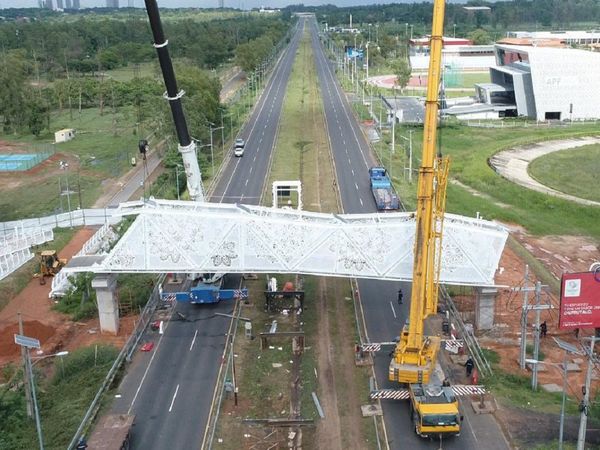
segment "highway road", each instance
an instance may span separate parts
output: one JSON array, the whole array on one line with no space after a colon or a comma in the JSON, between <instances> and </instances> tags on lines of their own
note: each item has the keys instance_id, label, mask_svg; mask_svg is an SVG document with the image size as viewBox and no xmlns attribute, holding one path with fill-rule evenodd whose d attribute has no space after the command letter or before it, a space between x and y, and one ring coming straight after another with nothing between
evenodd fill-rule
<instances>
[{"instance_id":1,"label":"highway road","mask_svg":"<svg viewBox=\"0 0 600 450\"><path fill-rule=\"evenodd\" d=\"M223 302L215 305L202 305L176 304L173 319L167 325L161 337L151 332L146 337L156 343L153 351L148 353L138 353L118 389L119 398L113 403L112 412L117 413L131 412L136 416L131 445L135 449L172 449L200 448L203 438L230 322L230 320L214 313L231 313L233 303ZM215 202L259 204L270 163L286 88L302 30L301 24L296 30L288 47L276 65L248 121L239 134L246 142L244 157L235 158L231 155L209 200ZM226 282L227 287L237 286L240 282L240 277L227 277ZM182 321L177 313L181 314L187 319Z\"/></svg>"},{"instance_id":2,"label":"highway road","mask_svg":"<svg viewBox=\"0 0 600 450\"><path fill-rule=\"evenodd\" d=\"M368 168L376 164L366 140L347 100L335 76L335 64L328 60L318 37L317 23L312 21L312 44L323 98L325 115L344 213L371 213L377 211L369 186ZM410 294L410 284L372 280L358 280L360 297L363 307L368 336L371 342L389 341L398 336L407 317ZM508 447L500 429L492 417L487 415L474 416L469 405L462 404L462 411L465 416L461 436L443 441L443 449L507 449ZM440 448L440 443L420 438L414 432L409 414L408 402L382 401L388 443L391 449ZM390 357L385 352L375 356L375 369L378 386L383 389L399 387L387 380ZM403 288L405 303L397 305L397 290Z\"/></svg>"}]
</instances>

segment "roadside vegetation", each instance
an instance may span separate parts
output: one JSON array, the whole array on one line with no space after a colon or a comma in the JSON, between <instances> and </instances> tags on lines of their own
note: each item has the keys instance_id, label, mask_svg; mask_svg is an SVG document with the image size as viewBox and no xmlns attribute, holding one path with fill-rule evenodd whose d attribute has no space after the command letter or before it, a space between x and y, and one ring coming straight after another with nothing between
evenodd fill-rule
<instances>
[{"instance_id":1,"label":"roadside vegetation","mask_svg":"<svg viewBox=\"0 0 600 450\"><path fill-rule=\"evenodd\" d=\"M118 349L110 346L95 346L76 350L65 356L44 360L33 366L45 448L50 449L65 449L73 437L81 420L118 354ZM39 447L36 431L35 422L27 417L25 401L22 389L17 388L23 383L21 366L12 365L4 367L4 378L12 381L0 387L0 449L31 449Z\"/></svg>"}]
</instances>

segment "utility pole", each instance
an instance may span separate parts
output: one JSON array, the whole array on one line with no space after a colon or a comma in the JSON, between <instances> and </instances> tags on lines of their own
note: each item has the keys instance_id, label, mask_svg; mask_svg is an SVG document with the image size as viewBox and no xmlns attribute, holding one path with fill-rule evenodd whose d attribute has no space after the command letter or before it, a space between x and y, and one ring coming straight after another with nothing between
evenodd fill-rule
<instances>
[{"instance_id":1,"label":"utility pole","mask_svg":"<svg viewBox=\"0 0 600 450\"><path fill-rule=\"evenodd\" d=\"M529 267L527 263L525 266L524 285L522 289L523 293L524 293L521 320L521 330L520 363L520 368L525 370L526 366L525 360L526 358L526 345L527 337L526 339L527 325L527 316L528 294L530 290L527 285L528 283Z\"/></svg>"},{"instance_id":2,"label":"utility pole","mask_svg":"<svg viewBox=\"0 0 600 450\"><path fill-rule=\"evenodd\" d=\"M535 306L535 316L534 343L534 352L533 359L538 360L539 353L540 337L540 312L541 306L540 302L541 294L541 282L537 281L535 287L535 297L536 301ZM538 365L534 363L532 373L532 390L537 390L538 378Z\"/></svg>"},{"instance_id":3,"label":"utility pole","mask_svg":"<svg viewBox=\"0 0 600 450\"><path fill-rule=\"evenodd\" d=\"M31 391L31 386L29 380L29 371L27 362L26 347L21 345L21 354L23 359L24 371L24 384L25 388L26 404L27 416L31 419L33 416L32 398ZM18 318L19 330L19 335L24 335L23 325L21 313L19 311L17 314Z\"/></svg>"},{"instance_id":4,"label":"utility pole","mask_svg":"<svg viewBox=\"0 0 600 450\"><path fill-rule=\"evenodd\" d=\"M412 141L412 135L414 131L415 130L410 129L409 132L409 183L412 183L412 156L413 152Z\"/></svg>"},{"instance_id":5,"label":"utility pole","mask_svg":"<svg viewBox=\"0 0 600 450\"><path fill-rule=\"evenodd\" d=\"M587 417L589 410L590 387L592 371L594 364L594 356L595 342L596 338L593 334L590 339L590 347L588 357L588 364L585 383L583 390L584 395L580 409L580 422L577 445L577 450L584 450L587 424Z\"/></svg>"}]
</instances>

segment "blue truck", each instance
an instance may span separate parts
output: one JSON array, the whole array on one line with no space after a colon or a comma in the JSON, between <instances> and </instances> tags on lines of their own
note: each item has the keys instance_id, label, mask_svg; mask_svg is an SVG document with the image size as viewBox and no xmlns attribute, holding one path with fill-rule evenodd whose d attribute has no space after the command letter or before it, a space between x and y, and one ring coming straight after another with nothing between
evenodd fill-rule
<instances>
[{"instance_id":1,"label":"blue truck","mask_svg":"<svg viewBox=\"0 0 600 450\"><path fill-rule=\"evenodd\" d=\"M398 210L400 206L399 199L393 188L391 181L384 167L372 167L369 169L370 183L371 190L378 210Z\"/></svg>"},{"instance_id":2,"label":"blue truck","mask_svg":"<svg viewBox=\"0 0 600 450\"><path fill-rule=\"evenodd\" d=\"M247 288L235 289L222 289L222 283L210 284L200 282L188 291L171 293L162 293L163 300L174 299L179 302L188 302L192 304L210 304L217 303L222 300L243 299L248 298L248 292Z\"/></svg>"}]
</instances>

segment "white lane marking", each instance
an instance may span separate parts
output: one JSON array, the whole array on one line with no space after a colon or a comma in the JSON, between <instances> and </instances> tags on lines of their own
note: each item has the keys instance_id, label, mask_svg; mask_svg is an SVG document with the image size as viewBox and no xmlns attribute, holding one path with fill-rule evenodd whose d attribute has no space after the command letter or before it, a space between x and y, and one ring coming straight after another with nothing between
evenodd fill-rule
<instances>
[{"instance_id":1,"label":"white lane marking","mask_svg":"<svg viewBox=\"0 0 600 450\"><path fill-rule=\"evenodd\" d=\"M359 197L359 199L361 206L364 206L362 198Z\"/></svg>"},{"instance_id":2,"label":"white lane marking","mask_svg":"<svg viewBox=\"0 0 600 450\"><path fill-rule=\"evenodd\" d=\"M251 166L249 172L249 174L251 174L253 170L253 166ZM255 155L254 160L255 162L256 157Z\"/></svg>"},{"instance_id":3,"label":"white lane marking","mask_svg":"<svg viewBox=\"0 0 600 450\"><path fill-rule=\"evenodd\" d=\"M355 181L355 186L358 191L359 189L357 183Z\"/></svg>"},{"instance_id":4,"label":"white lane marking","mask_svg":"<svg viewBox=\"0 0 600 450\"><path fill-rule=\"evenodd\" d=\"M245 184L246 187L248 185L249 179L246 179Z\"/></svg>"},{"instance_id":5,"label":"white lane marking","mask_svg":"<svg viewBox=\"0 0 600 450\"><path fill-rule=\"evenodd\" d=\"M390 302L390 306L392 310L394 318L397 318L397 316L392 302L390 300L389 304Z\"/></svg>"},{"instance_id":6,"label":"white lane marking","mask_svg":"<svg viewBox=\"0 0 600 450\"><path fill-rule=\"evenodd\" d=\"M133 399L129 408L127 414L131 414L132 409L135 402L143 384L151 366L154 359L158 352L162 340L166 334L166 330L169 324L170 324L170 320L167 320L164 328L164 332L160 337L157 345L154 351L149 363L139 384ZM171 317L174 311L174 307L173 309L169 318Z\"/></svg>"},{"instance_id":7,"label":"white lane marking","mask_svg":"<svg viewBox=\"0 0 600 450\"><path fill-rule=\"evenodd\" d=\"M178 392L179 387L179 383L176 387L176 389L173 397L169 408L169 412L171 412Z\"/></svg>"},{"instance_id":8,"label":"white lane marking","mask_svg":"<svg viewBox=\"0 0 600 450\"><path fill-rule=\"evenodd\" d=\"M351 161L349 157L348 160L348 164L351 165Z\"/></svg>"},{"instance_id":9,"label":"white lane marking","mask_svg":"<svg viewBox=\"0 0 600 450\"><path fill-rule=\"evenodd\" d=\"M351 172L354 177L355 175L355 173L353 169L351 169Z\"/></svg>"},{"instance_id":10,"label":"white lane marking","mask_svg":"<svg viewBox=\"0 0 600 450\"><path fill-rule=\"evenodd\" d=\"M191 351L194 345L198 332L198 330L195 330L194 336L193 338L190 346L189 351Z\"/></svg>"}]
</instances>

